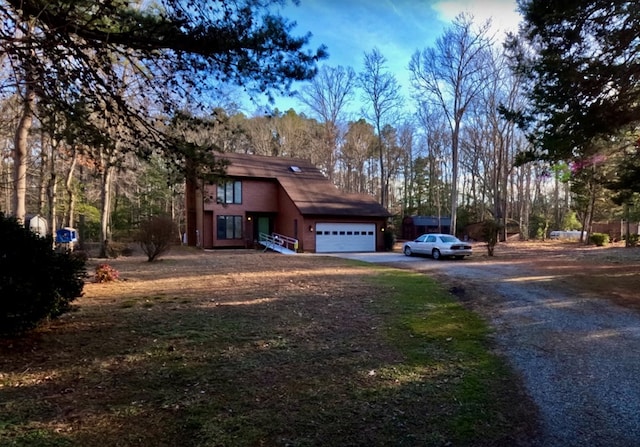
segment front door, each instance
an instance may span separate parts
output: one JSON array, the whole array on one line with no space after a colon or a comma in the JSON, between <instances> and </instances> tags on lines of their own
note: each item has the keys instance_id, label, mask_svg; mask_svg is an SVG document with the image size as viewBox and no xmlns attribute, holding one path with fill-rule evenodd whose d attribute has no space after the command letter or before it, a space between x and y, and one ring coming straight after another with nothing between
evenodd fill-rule
<instances>
[{"instance_id":1,"label":"front door","mask_svg":"<svg viewBox=\"0 0 640 447\"><path fill-rule=\"evenodd\" d=\"M259 216L257 219L256 233L254 236L255 240L260 240L260 235L261 233L269 235L271 234L271 221L270 217L266 216Z\"/></svg>"}]
</instances>

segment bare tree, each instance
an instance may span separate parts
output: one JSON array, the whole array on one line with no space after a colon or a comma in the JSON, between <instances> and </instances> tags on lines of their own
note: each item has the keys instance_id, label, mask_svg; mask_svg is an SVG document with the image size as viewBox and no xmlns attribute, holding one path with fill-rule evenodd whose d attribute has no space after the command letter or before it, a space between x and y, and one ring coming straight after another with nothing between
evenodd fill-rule
<instances>
[{"instance_id":1,"label":"bare tree","mask_svg":"<svg viewBox=\"0 0 640 447\"><path fill-rule=\"evenodd\" d=\"M477 30L473 29L473 18L462 13L454 21L452 25L436 42L435 46L413 54L409 66L416 95L421 101L431 101L438 105L448 120L451 136L452 174L451 197L451 221L450 232L455 235L457 225L459 150L460 131L466 111L474 99L478 97L484 86L488 74L483 63L487 52L492 43L488 35L489 29L488 21Z\"/></svg>"},{"instance_id":2,"label":"bare tree","mask_svg":"<svg viewBox=\"0 0 640 447\"><path fill-rule=\"evenodd\" d=\"M292 108L283 115L274 119L274 125L280 156L307 159L311 160L319 166L324 166L322 154L317 151L308 150L312 147L313 132L312 128L315 121L298 114Z\"/></svg>"},{"instance_id":3,"label":"bare tree","mask_svg":"<svg viewBox=\"0 0 640 447\"><path fill-rule=\"evenodd\" d=\"M14 94L7 97L4 97L0 103L0 137L1 141L0 152L0 191L3 197L0 201L0 209L8 215L12 208L13 180L13 175L12 171L13 163L8 162L12 158L13 150L13 139L15 135L15 129L18 117L19 102Z\"/></svg>"},{"instance_id":4,"label":"bare tree","mask_svg":"<svg viewBox=\"0 0 640 447\"><path fill-rule=\"evenodd\" d=\"M398 141L400 150L398 162L399 162L399 170L402 175L401 208L400 212L402 218L407 214L408 206L411 201L413 190L412 180L414 173L415 125L411 121L403 124L399 130L399 134Z\"/></svg>"},{"instance_id":5,"label":"bare tree","mask_svg":"<svg viewBox=\"0 0 640 447\"><path fill-rule=\"evenodd\" d=\"M277 144L277 136L274 122L276 118L270 115L263 115L261 116L256 116L248 120L244 124L244 128L251 143L250 147L253 153L257 155L279 156L279 148Z\"/></svg>"},{"instance_id":6,"label":"bare tree","mask_svg":"<svg viewBox=\"0 0 640 447\"><path fill-rule=\"evenodd\" d=\"M323 66L307 86L302 89L299 98L321 122L324 127L324 151L327 159L323 165L329 179L333 181L335 165L337 160L338 141L340 137L340 123L344 118L345 110L353 98L354 89L356 84L356 75L352 68L339 66L335 67Z\"/></svg>"},{"instance_id":7,"label":"bare tree","mask_svg":"<svg viewBox=\"0 0 640 447\"><path fill-rule=\"evenodd\" d=\"M374 48L370 53L365 53L364 60L364 71L360 74L358 79L360 88L364 91L363 98L369 105L362 112L365 117L373 122L376 131L378 151L377 149L380 174L380 202L384 207L388 207L388 198L389 186L387 179L385 160L385 150L382 137L382 131L385 124L390 124L397 116L402 105L403 98L400 94L400 87L394 75L386 70L387 59L382 55L378 49Z\"/></svg>"},{"instance_id":8,"label":"bare tree","mask_svg":"<svg viewBox=\"0 0 640 447\"><path fill-rule=\"evenodd\" d=\"M398 209L398 195L396 189L391 187L391 185L397 185L396 181L404 166L404 161L406 156L407 146L411 141L405 134L390 125L386 125L382 130L382 141L385 149L384 153L386 170L383 182L387 190L387 208L391 209L393 214L401 214L401 207Z\"/></svg>"},{"instance_id":9,"label":"bare tree","mask_svg":"<svg viewBox=\"0 0 640 447\"><path fill-rule=\"evenodd\" d=\"M351 122L345 135L345 141L341 149L339 156L339 164L341 168L338 185L347 192L362 193L367 193L366 165L373 155L377 140L372 126L363 119L361 119L355 122Z\"/></svg>"},{"instance_id":10,"label":"bare tree","mask_svg":"<svg viewBox=\"0 0 640 447\"><path fill-rule=\"evenodd\" d=\"M270 98L274 89L288 92L293 81L309 80L315 74L317 61L326 57L324 46L315 51L304 50L311 36L296 37L289 34L294 25L269 10L269 5L280 0L219 2L185 2L181 0L145 1L77 0L70 2L42 2L38 0L1 0L0 5L0 54L9 56L3 65L10 67L11 88L23 97L22 116L16 128L14 140L13 212L20 220L25 216L27 138L38 98L38 108L44 103L65 114L70 121L79 103L95 109L103 99L111 109L105 112L119 115L120 130L125 126L130 132L116 134L120 140L130 136L129 141L119 143L124 150L132 150L144 155L157 148L164 149L186 168L191 151L180 151L194 146L175 141L161 131L159 114L170 115L181 109L186 101L202 105L212 93L220 92L220 86L227 84L241 85L249 94L265 94ZM120 87L120 70L112 68L120 62L133 68L135 78L146 101L132 102L127 99L130 89Z\"/></svg>"},{"instance_id":11,"label":"bare tree","mask_svg":"<svg viewBox=\"0 0 640 447\"><path fill-rule=\"evenodd\" d=\"M76 193L74 189L74 175L78 160L78 149L75 145L69 148L69 153L68 155L70 159L65 177L65 189L67 194L66 213L66 218L62 220L66 226L75 227L75 222L74 218L75 214L76 197Z\"/></svg>"},{"instance_id":12,"label":"bare tree","mask_svg":"<svg viewBox=\"0 0 640 447\"><path fill-rule=\"evenodd\" d=\"M14 145L13 197L13 212L15 217L20 221L24 221L26 212L27 159L28 149L28 139L29 131L32 127L34 112L36 104L36 96L33 77L29 68L24 71L25 78L22 86L23 94L22 113L15 132Z\"/></svg>"},{"instance_id":13,"label":"bare tree","mask_svg":"<svg viewBox=\"0 0 640 447\"><path fill-rule=\"evenodd\" d=\"M426 176L425 197L418 195L414 197L416 210L437 216L439 223L446 210L446 194L450 190L451 178L449 174L451 170L451 156L450 152L451 144L451 136L445 118L431 102L421 102L417 113L418 121L424 133L422 140L420 155L422 168ZM419 183L424 180L416 178ZM415 175L421 175L417 171Z\"/></svg>"}]
</instances>

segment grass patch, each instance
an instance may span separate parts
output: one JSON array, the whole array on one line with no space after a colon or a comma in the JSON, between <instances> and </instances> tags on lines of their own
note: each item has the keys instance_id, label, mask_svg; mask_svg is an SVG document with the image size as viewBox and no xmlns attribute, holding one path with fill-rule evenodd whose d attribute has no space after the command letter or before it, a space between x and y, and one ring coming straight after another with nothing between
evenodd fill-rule
<instances>
[{"instance_id":1,"label":"grass patch","mask_svg":"<svg viewBox=\"0 0 640 447\"><path fill-rule=\"evenodd\" d=\"M529 427L526 415L518 410L524 401L508 370L490 352L485 324L454 302L428 278L395 270L366 267L338 259L315 257L287 257L253 252L210 254L196 253L191 256L183 254L159 264L128 258L114 260L113 265L129 280L106 285L88 284L76 311L23 339L0 341L0 446L183 446L187 447L236 446L375 446L508 445Z\"/></svg>"},{"instance_id":2,"label":"grass patch","mask_svg":"<svg viewBox=\"0 0 640 447\"><path fill-rule=\"evenodd\" d=\"M395 368L393 378L399 382L411 382L436 388L437 394L433 400L438 403L438 410L431 421L438 430L440 438L449 440L456 445L477 445L479 439L489 445L509 439L516 439L521 428L514 424L514 419L526 418L527 409L513 392L513 387L517 380L501 358L492 353L489 341L490 330L481 318L458 303L434 281L424 275L396 270L385 270L373 280L381 287L388 287L394 290L390 298L377 303L377 308L389 316L387 332L390 340L406 357L401 368Z\"/></svg>"}]
</instances>

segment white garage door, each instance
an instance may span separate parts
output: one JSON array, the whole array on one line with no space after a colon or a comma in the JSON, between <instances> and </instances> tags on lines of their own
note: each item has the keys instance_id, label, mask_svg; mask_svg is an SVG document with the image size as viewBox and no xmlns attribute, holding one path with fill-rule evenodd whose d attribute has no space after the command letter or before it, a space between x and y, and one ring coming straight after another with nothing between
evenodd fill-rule
<instances>
[{"instance_id":1,"label":"white garage door","mask_svg":"<svg viewBox=\"0 0 640 447\"><path fill-rule=\"evenodd\" d=\"M316 223L316 252L320 253L335 252L375 252L376 248L376 228L375 224L367 223Z\"/></svg>"}]
</instances>

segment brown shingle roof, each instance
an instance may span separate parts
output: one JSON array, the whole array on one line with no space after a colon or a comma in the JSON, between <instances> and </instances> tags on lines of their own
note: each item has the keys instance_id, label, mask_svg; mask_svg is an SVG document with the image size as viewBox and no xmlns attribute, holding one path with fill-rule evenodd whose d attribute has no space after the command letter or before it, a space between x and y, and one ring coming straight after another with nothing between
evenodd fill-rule
<instances>
[{"instance_id":1,"label":"brown shingle roof","mask_svg":"<svg viewBox=\"0 0 640 447\"><path fill-rule=\"evenodd\" d=\"M366 217L389 217L390 213L371 196L362 194L347 194L342 192L325 177L320 170L307 160L231 153L226 153L219 156L231 162L227 168L227 175L234 177L244 177L262 179L276 179L303 215L361 216Z\"/></svg>"}]
</instances>

